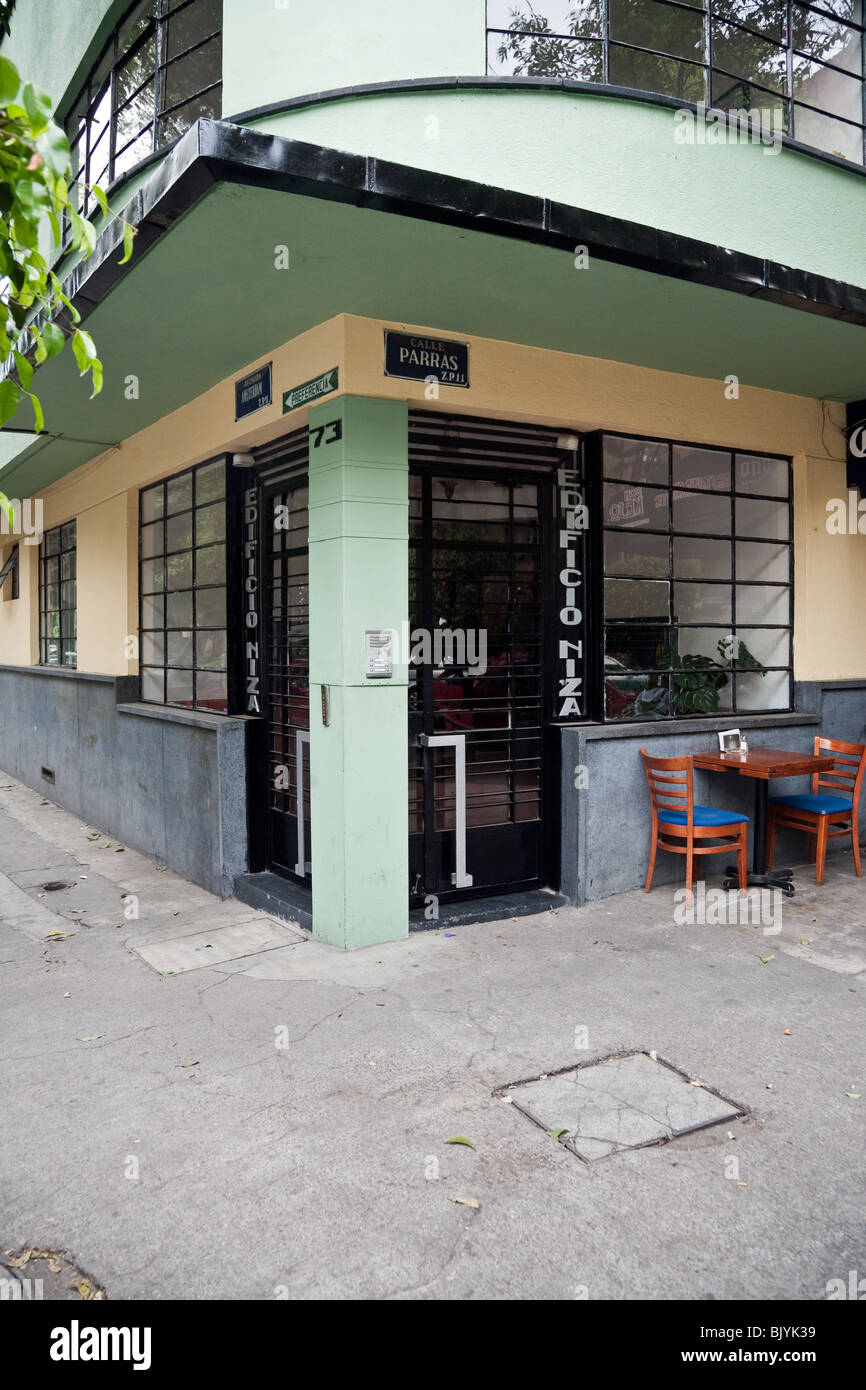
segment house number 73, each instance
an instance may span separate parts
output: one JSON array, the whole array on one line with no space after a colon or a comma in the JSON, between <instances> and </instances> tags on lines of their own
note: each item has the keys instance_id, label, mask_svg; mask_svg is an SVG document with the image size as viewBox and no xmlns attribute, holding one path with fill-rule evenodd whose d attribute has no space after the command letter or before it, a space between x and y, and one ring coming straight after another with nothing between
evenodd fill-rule
<instances>
[{"instance_id":1,"label":"house number 73","mask_svg":"<svg viewBox=\"0 0 866 1390\"><path fill-rule=\"evenodd\" d=\"M310 434L313 440L313 448L319 448L324 443L336 442L342 438L342 420L338 418L329 422L322 426L311 429Z\"/></svg>"}]
</instances>

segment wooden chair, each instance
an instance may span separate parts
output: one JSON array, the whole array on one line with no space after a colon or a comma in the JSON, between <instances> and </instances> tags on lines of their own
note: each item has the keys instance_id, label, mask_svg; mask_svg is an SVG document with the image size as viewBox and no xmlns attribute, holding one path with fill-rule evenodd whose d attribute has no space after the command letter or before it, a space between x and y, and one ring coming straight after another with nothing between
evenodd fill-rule
<instances>
[{"instance_id":1,"label":"wooden chair","mask_svg":"<svg viewBox=\"0 0 866 1390\"><path fill-rule=\"evenodd\" d=\"M696 805L693 798L693 767L691 757L661 758L650 756L644 748L640 752L648 784L652 811L652 837L645 891L650 892L658 848L686 855L686 881L687 903L691 903L693 882L697 880L698 856L736 850L740 891L747 889L747 838L749 817L743 814ZM723 840L719 845L698 843L708 839Z\"/></svg>"},{"instance_id":2,"label":"wooden chair","mask_svg":"<svg viewBox=\"0 0 866 1390\"><path fill-rule=\"evenodd\" d=\"M828 771L813 773L811 793L784 795L770 799L767 840L767 867L772 867L778 826L783 826L804 831L815 839L810 849L810 858L816 862L816 883L821 885L824 877L828 839L851 836L856 874L862 877L858 828L858 804L866 762L866 746L816 736L814 743L814 754L828 753ZM830 792L821 792L821 787L830 788ZM831 824L840 828L830 831Z\"/></svg>"}]
</instances>

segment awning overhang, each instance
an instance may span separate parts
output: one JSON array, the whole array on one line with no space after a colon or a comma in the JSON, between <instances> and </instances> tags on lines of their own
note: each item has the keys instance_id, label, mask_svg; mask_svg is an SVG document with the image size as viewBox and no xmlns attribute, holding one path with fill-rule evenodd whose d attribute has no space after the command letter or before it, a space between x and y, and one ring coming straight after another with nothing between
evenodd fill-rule
<instances>
[{"instance_id":1,"label":"awning overhang","mask_svg":"<svg viewBox=\"0 0 866 1390\"><path fill-rule=\"evenodd\" d=\"M123 211L138 230L133 260L121 268L118 229L110 225L91 257L71 271L67 287L105 361L105 390L92 402L68 352L41 367L36 380L50 433L31 439L2 430L0 488L10 496L29 496L199 395L282 343L343 312L720 380L734 374L742 385L840 401L866 398L866 290L721 247L585 210L436 173L315 146L223 122L199 121L154 169ZM575 269L574 250L583 245L589 252L589 269ZM277 247L288 247L289 270L276 269ZM130 375L138 378L137 400L123 388ZM10 424L25 424L26 404Z\"/></svg>"}]
</instances>

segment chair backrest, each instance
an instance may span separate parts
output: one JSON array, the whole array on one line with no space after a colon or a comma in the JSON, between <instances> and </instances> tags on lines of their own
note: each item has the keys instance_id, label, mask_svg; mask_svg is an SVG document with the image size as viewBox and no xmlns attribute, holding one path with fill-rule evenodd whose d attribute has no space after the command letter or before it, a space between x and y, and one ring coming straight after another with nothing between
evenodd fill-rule
<instances>
[{"instance_id":1,"label":"chair backrest","mask_svg":"<svg viewBox=\"0 0 866 1390\"><path fill-rule=\"evenodd\" d=\"M693 766L691 757L660 758L649 755L645 749L639 749L648 784L653 814L656 818L660 810L674 810L686 813L687 825L691 826L693 819Z\"/></svg>"},{"instance_id":2,"label":"chair backrest","mask_svg":"<svg viewBox=\"0 0 866 1390\"><path fill-rule=\"evenodd\" d=\"M825 787L837 792L845 792L851 795L853 803L857 805L866 762L866 746L817 736L814 742L814 754L828 753L828 771L814 773L812 779L812 792L818 792L819 788Z\"/></svg>"}]
</instances>

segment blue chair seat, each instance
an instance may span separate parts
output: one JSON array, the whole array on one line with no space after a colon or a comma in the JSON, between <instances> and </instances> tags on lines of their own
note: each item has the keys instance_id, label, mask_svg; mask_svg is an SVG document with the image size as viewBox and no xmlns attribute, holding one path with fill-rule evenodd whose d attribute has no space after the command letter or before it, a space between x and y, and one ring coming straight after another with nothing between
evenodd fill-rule
<instances>
[{"instance_id":1,"label":"blue chair seat","mask_svg":"<svg viewBox=\"0 0 866 1390\"><path fill-rule=\"evenodd\" d=\"M786 795L770 798L770 804L812 813L819 816L836 812L852 810L852 802L840 796L830 794L812 793Z\"/></svg>"},{"instance_id":2,"label":"blue chair seat","mask_svg":"<svg viewBox=\"0 0 866 1390\"><path fill-rule=\"evenodd\" d=\"M738 824L749 821L749 816L726 810L702 806L695 804L693 808L693 825L698 826L724 826ZM685 811L659 809L659 821L682 826L687 825L687 816Z\"/></svg>"}]
</instances>

